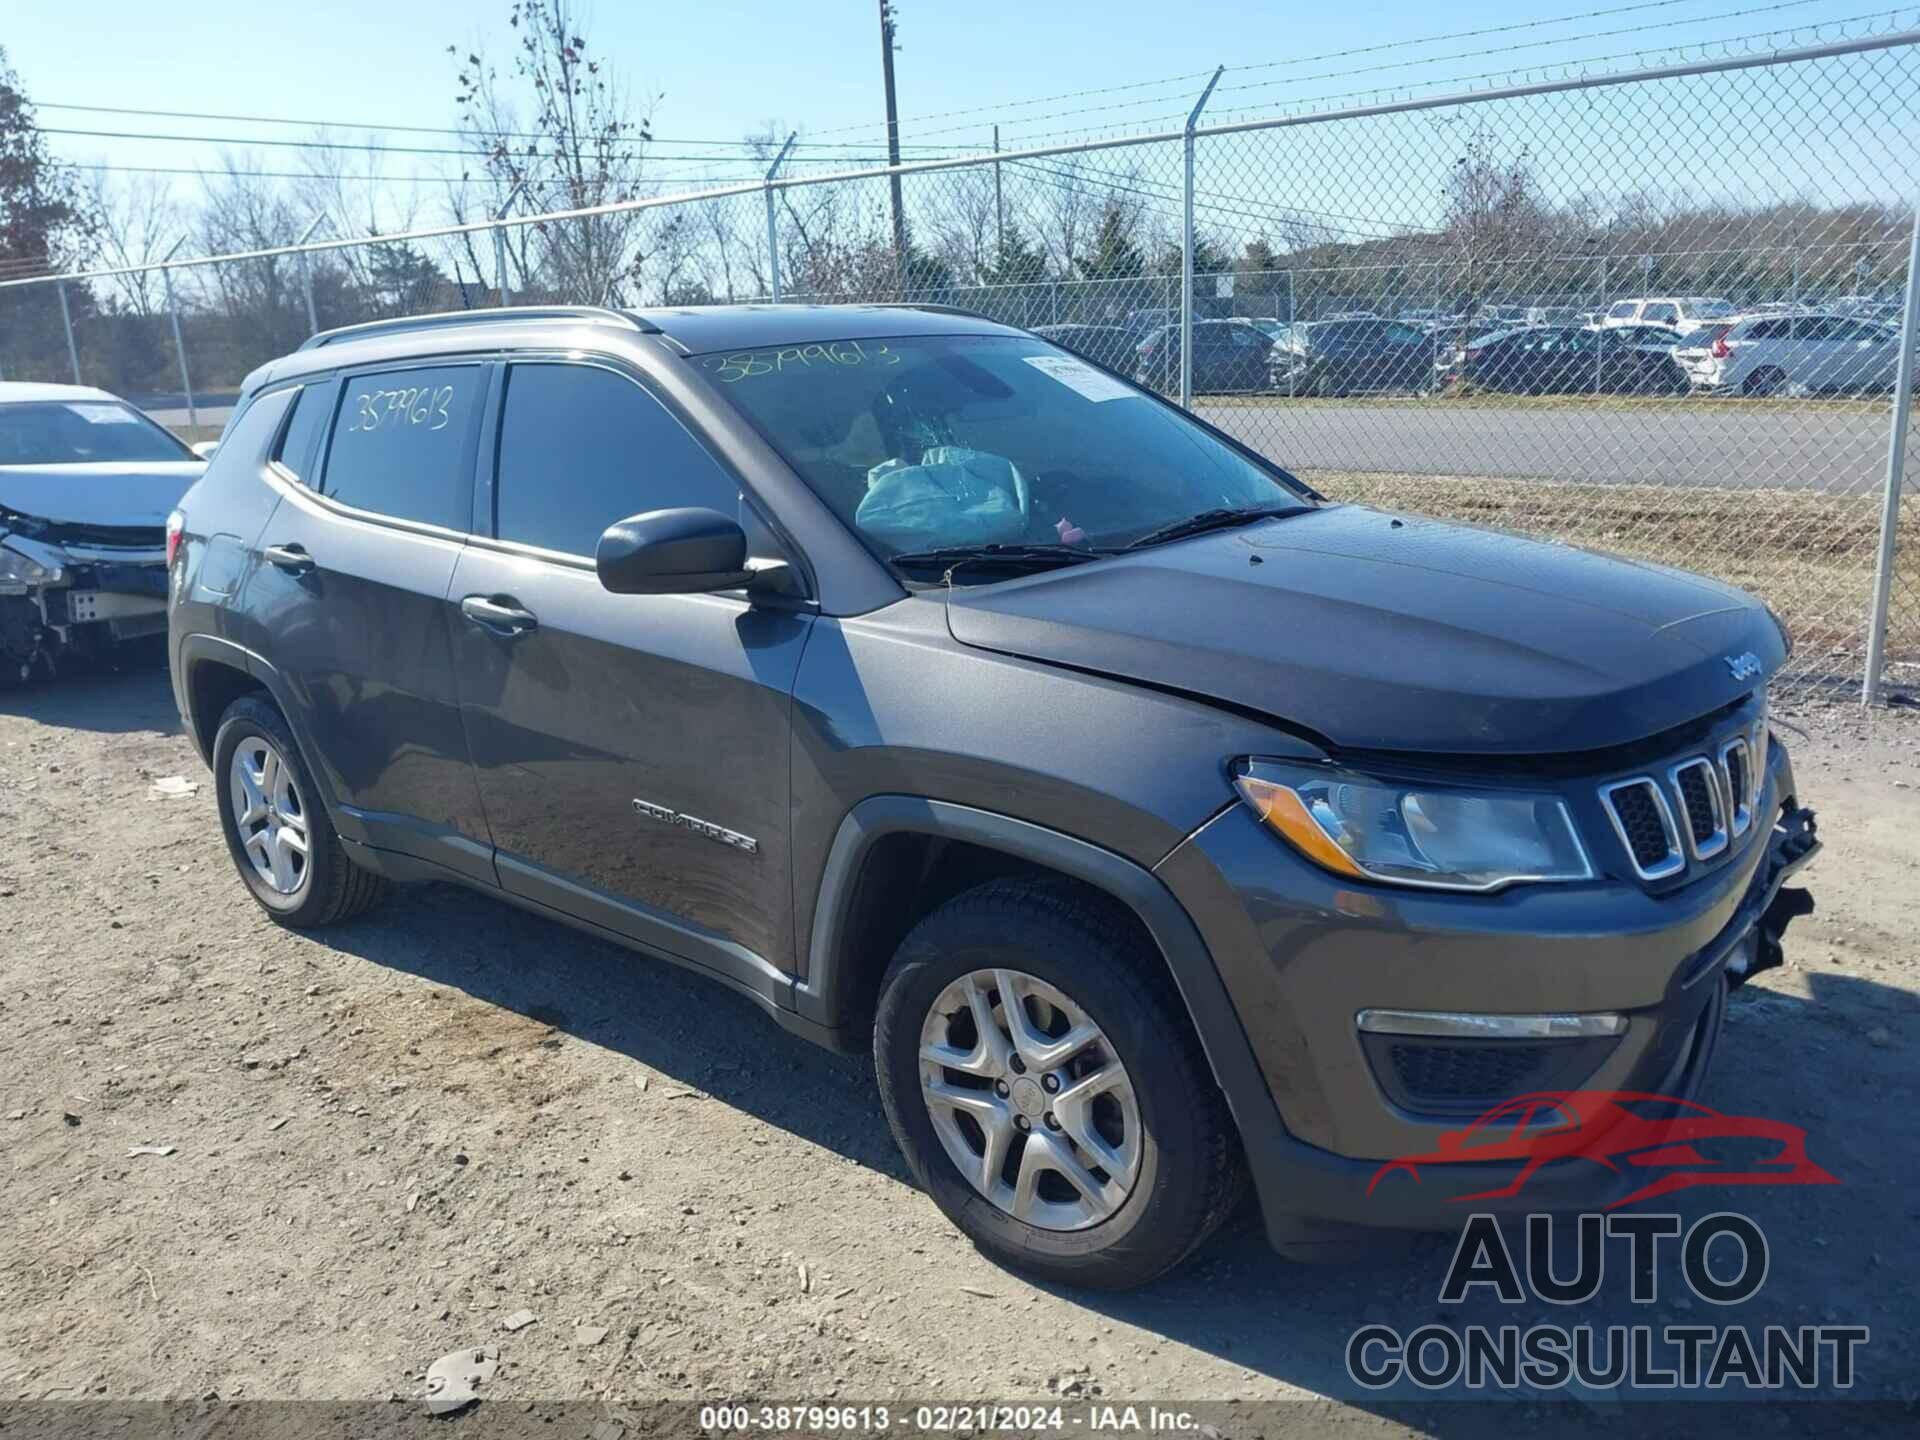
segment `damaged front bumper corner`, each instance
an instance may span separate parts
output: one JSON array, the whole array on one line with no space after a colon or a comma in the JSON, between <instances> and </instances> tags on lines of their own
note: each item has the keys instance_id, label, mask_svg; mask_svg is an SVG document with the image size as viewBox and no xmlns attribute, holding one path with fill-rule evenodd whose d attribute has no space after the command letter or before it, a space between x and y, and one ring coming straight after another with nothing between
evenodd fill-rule
<instances>
[{"instance_id":1,"label":"damaged front bumper corner","mask_svg":"<svg viewBox=\"0 0 1920 1440\"><path fill-rule=\"evenodd\" d=\"M164 632L166 621L167 574L164 548L79 547L59 545L16 532L0 534L0 679L29 679L36 670L52 670L60 659L76 652L99 651L116 643Z\"/></svg>"},{"instance_id":2,"label":"damaged front bumper corner","mask_svg":"<svg viewBox=\"0 0 1920 1440\"><path fill-rule=\"evenodd\" d=\"M1803 888L1788 888L1785 882L1811 861L1821 848L1815 812L1803 806L1782 812L1771 838L1766 862L1742 911L1728 929L1751 937L1752 945L1740 945L1727 957L1726 971L1730 986L1736 988L1761 973L1780 966L1784 962L1783 936L1793 919L1812 914L1816 906L1812 894Z\"/></svg>"}]
</instances>

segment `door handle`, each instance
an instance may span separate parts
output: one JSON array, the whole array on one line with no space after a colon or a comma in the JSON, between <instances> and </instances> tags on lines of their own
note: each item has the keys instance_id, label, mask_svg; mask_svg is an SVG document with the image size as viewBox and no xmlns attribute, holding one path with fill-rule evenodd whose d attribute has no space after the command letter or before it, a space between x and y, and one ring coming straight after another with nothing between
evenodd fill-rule
<instances>
[{"instance_id":1,"label":"door handle","mask_svg":"<svg viewBox=\"0 0 1920 1440\"><path fill-rule=\"evenodd\" d=\"M531 613L521 608L508 597L498 600L478 595L469 595L460 602L462 612L469 620L495 633L512 636L537 628L537 618Z\"/></svg>"},{"instance_id":2,"label":"door handle","mask_svg":"<svg viewBox=\"0 0 1920 1440\"><path fill-rule=\"evenodd\" d=\"M263 550L264 557L269 563L286 572L297 575L311 572L315 567L315 562L301 544L295 542L282 545L270 545Z\"/></svg>"}]
</instances>

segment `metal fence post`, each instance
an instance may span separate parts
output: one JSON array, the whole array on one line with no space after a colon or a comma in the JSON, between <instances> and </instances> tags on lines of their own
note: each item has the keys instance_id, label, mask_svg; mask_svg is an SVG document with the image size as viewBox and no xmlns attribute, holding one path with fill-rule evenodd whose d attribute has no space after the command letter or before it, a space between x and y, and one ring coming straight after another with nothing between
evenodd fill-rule
<instances>
[{"instance_id":1,"label":"metal fence post","mask_svg":"<svg viewBox=\"0 0 1920 1440\"><path fill-rule=\"evenodd\" d=\"M83 383L69 301L64 280L56 281L56 287L63 319L66 340L74 383L77 387Z\"/></svg>"},{"instance_id":2,"label":"metal fence post","mask_svg":"<svg viewBox=\"0 0 1920 1440\"><path fill-rule=\"evenodd\" d=\"M1607 297L1607 285L1608 265L1607 256L1603 253L1598 257L1599 283L1598 303L1600 315L1600 328L1597 336L1595 370L1595 389L1598 394L1602 385L1605 339L1605 316L1608 308Z\"/></svg>"},{"instance_id":3,"label":"metal fence post","mask_svg":"<svg viewBox=\"0 0 1920 1440\"><path fill-rule=\"evenodd\" d=\"M1002 182L1002 166L995 160L993 167L996 227L996 266L1003 266L1005 262L1004 208ZM1000 127L996 123L993 127L993 151L997 155L1000 149Z\"/></svg>"},{"instance_id":4,"label":"metal fence post","mask_svg":"<svg viewBox=\"0 0 1920 1440\"><path fill-rule=\"evenodd\" d=\"M1289 337L1291 342L1293 328L1297 322L1294 273L1290 267L1285 273L1287 301L1287 324L1289 328ZM1296 374L1296 367L1290 362L1287 367L1289 398L1295 398Z\"/></svg>"},{"instance_id":5,"label":"metal fence post","mask_svg":"<svg viewBox=\"0 0 1920 1440\"><path fill-rule=\"evenodd\" d=\"M1897 539L1897 528L1904 477L1907 436L1913 399L1916 342L1920 344L1920 201L1916 202L1908 259L1900 347L1897 364L1888 447L1888 466L1869 622L1863 704L1874 705L1880 696Z\"/></svg>"},{"instance_id":6,"label":"metal fence post","mask_svg":"<svg viewBox=\"0 0 1920 1440\"><path fill-rule=\"evenodd\" d=\"M766 174L765 202L770 284L770 298L777 303L782 299L782 287L778 246L778 233L774 192L772 183L793 148L797 138L797 130L790 133Z\"/></svg>"},{"instance_id":7,"label":"metal fence post","mask_svg":"<svg viewBox=\"0 0 1920 1440\"><path fill-rule=\"evenodd\" d=\"M1196 127L1200 116L1225 69L1222 64L1215 71L1189 115L1184 132L1183 224L1182 235L1182 291L1180 305L1180 404L1185 408L1192 408L1192 364L1193 294L1195 251L1195 227L1194 210Z\"/></svg>"},{"instance_id":8,"label":"metal fence post","mask_svg":"<svg viewBox=\"0 0 1920 1440\"><path fill-rule=\"evenodd\" d=\"M170 321L189 417L190 428L198 429L197 407L195 403L187 358L171 276L171 268L164 263L171 260L187 237L181 236L163 258L162 275Z\"/></svg>"},{"instance_id":9,"label":"metal fence post","mask_svg":"<svg viewBox=\"0 0 1920 1440\"><path fill-rule=\"evenodd\" d=\"M317 334L319 330L312 283L311 256L303 248L300 252L302 286L306 312L309 323L309 335ZM299 237L295 244L304 247L315 231L326 217L324 211L316 215Z\"/></svg>"},{"instance_id":10,"label":"metal fence post","mask_svg":"<svg viewBox=\"0 0 1920 1440\"><path fill-rule=\"evenodd\" d=\"M504 309L510 305L510 288L508 278L506 236L504 222L513 206L523 191L526 183L524 179L515 184L493 218L496 223L493 232L496 267L496 284L499 306Z\"/></svg>"}]
</instances>

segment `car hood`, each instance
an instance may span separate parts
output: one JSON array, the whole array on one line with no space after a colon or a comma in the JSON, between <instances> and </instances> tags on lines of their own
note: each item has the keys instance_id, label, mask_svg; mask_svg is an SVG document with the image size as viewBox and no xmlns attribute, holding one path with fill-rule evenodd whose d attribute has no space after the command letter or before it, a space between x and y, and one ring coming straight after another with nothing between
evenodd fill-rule
<instances>
[{"instance_id":1,"label":"car hood","mask_svg":"<svg viewBox=\"0 0 1920 1440\"><path fill-rule=\"evenodd\" d=\"M1461 754L1556 754L1626 744L1698 717L1751 691L1785 659L1784 637L1762 605L1738 590L1694 575L1493 531L1339 505L949 596L948 624L956 641L972 646L1217 699L1265 715L1339 748ZM1761 673L1736 675L1733 660L1752 653Z\"/></svg>"},{"instance_id":2,"label":"car hood","mask_svg":"<svg viewBox=\"0 0 1920 1440\"><path fill-rule=\"evenodd\" d=\"M0 466L0 508L57 524L124 527L163 527L167 515L205 470L205 461L113 462Z\"/></svg>"}]
</instances>

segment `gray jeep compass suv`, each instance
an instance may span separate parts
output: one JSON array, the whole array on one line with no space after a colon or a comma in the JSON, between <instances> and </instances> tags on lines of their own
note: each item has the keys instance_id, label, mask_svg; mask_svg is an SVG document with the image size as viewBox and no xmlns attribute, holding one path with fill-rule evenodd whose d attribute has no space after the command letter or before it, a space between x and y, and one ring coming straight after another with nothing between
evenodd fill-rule
<instances>
[{"instance_id":1,"label":"gray jeep compass suv","mask_svg":"<svg viewBox=\"0 0 1920 1440\"><path fill-rule=\"evenodd\" d=\"M939 308L748 306L644 312L529 308L377 323L324 334L250 376L217 456L168 524L171 666L180 711L212 770L220 820L241 880L280 924L314 927L358 915L393 881L456 881L715 977L809 1039L873 1055L882 1101L906 1160L935 1203L988 1254L1036 1273L1092 1286L1140 1283L1182 1260L1254 1184L1271 1241L1294 1252L1352 1242L1354 1227L1443 1228L1513 1168L1483 1161L1393 1167L1498 1106L1525 1131L1573 1089L1692 1095L1717 1044L1728 988L1779 960L1782 929L1809 902L1782 882L1818 848L1764 703L1788 639L1763 605L1713 581L1505 535L1335 503L1189 414L1027 333ZM1592 1165L1542 1169L1510 1204L1538 1209L1604 1204L1613 1180Z\"/></svg>"}]
</instances>

